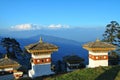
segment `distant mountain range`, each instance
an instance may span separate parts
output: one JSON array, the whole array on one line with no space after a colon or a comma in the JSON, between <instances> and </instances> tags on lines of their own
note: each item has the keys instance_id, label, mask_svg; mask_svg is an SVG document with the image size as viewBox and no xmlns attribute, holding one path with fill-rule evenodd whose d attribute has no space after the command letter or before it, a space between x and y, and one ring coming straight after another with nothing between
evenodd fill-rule
<instances>
[{"instance_id":1,"label":"distant mountain range","mask_svg":"<svg viewBox=\"0 0 120 80\"><path fill-rule=\"evenodd\" d=\"M77 55L85 59L85 63L87 63L88 59L87 55L88 55L86 50L82 48L82 45L86 42L79 42L72 40L70 40L62 38L50 36L44 35L38 35L36 36L31 37L27 38L25 38L19 39L21 38L16 38L16 39L20 44L23 49L25 45L26 46L30 44L35 43L39 41L40 37L42 37L43 41L46 42L54 44L58 46L59 48L58 52L54 52L54 54L52 54L52 58L54 61L61 60L63 59L61 58L67 55Z\"/></svg>"},{"instance_id":2,"label":"distant mountain range","mask_svg":"<svg viewBox=\"0 0 120 80\"><path fill-rule=\"evenodd\" d=\"M59 46L59 51L54 53L52 56L53 60L58 60L63 58L61 57L68 55L72 55L76 54L84 58L86 63L87 63L88 57L87 51L84 49L82 47L83 44L90 41L95 41L96 39L97 38L102 39L102 34L104 33L105 29L102 27L89 28L71 27L67 28L63 28L63 26L60 27L60 25L59 26L60 28L59 29L57 24L57 28L58 29L42 28L36 29L37 27L36 26L34 27L32 26L28 28L35 28L35 29L35 30L33 29L17 31L13 30L14 31L10 30L3 30L1 31L0 29L1 33L0 36L5 37L12 37L17 39L20 43L22 48L25 48L23 47L32 43L38 42L41 36L43 39L43 41L55 44L55 45ZM4 52L5 54L5 50L1 47L0 46L1 51L0 52ZM51 27L53 28L53 26Z\"/></svg>"},{"instance_id":3,"label":"distant mountain range","mask_svg":"<svg viewBox=\"0 0 120 80\"><path fill-rule=\"evenodd\" d=\"M75 27L75 28L73 27L71 28L67 28L63 29L65 28L59 29L46 29L42 28L44 29L32 30L28 30L24 31L26 30L21 31L17 31L7 30L9 31L5 30L0 31L0 33L1 31L0 36L5 36L19 38L28 38L39 35L41 34L50 36L54 36L67 39L72 40L74 40L80 42L92 41L96 39L97 38L103 39L102 38L102 34L104 33L105 29L103 27L89 28L85 28Z\"/></svg>"}]
</instances>

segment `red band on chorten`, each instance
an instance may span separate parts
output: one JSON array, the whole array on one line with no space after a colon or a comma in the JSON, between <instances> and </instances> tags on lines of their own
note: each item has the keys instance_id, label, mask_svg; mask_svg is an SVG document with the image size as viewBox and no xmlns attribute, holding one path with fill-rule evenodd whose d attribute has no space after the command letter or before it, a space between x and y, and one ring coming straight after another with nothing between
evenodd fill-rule
<instances>
[{"instance_id":1,"label":"red band on chorten","mask_svg":"<svg viewBox=\"0 0 120 80\"><path fill-rule=\"evenodd\" d=\"M108 55L95 55L89 54L89 58L91 58L93 60L108 60Z\"/></svg>"},{"instance_id":2,"label":"red band on chorten","mask_svg":"<svg viewBox=\"0 0 120 80\"><path fill-rule=\"evenodd\" d=\"M35 59L33 57L32 62L35 64L39 64L50 63L51 62L51 58L47 58Z\"/></svg>"}]
</instances>

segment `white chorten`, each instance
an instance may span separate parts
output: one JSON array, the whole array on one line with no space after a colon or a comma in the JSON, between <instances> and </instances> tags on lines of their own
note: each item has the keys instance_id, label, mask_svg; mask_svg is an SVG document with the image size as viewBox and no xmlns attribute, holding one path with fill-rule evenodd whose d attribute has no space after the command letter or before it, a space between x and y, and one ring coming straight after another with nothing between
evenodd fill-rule
<instances>
[{"instance_id":1,"label":"white chorten","mask_svg":"<svg viewBox=\"0 0 120 80\"><path fill-rule=\"evenodd\" d=\"M88 50L89 54L88 53L89 57L89 65L88 63L87 67L95 68L94 67L104 66L108 66L108 52L111 50L115 50L116 48L117 47L111 44L109 44L105 42L101 42L101 41L97 39L95 42L91 42L83 45L83 48L87 50Z\"/></svg>"},{"instance_id":2,"label":"white chorten","mask_svg":"<svg viewBox=\"0 0 120 80\"><path fill-rule=\"evenodd\" d=\"M58 47L52 44L46 43L42 41L42 38L39 39L41 40L37 43L31 44L25 47L28 52L31 53L31 58L32 56L31 60L31 64L32 68L33 69L29 70L28 74L29 72L29 77L35 78L34 77L46 75L53 74L53 72L51 70L51 53L58 50Z\"/></svg>"}]
</instances>

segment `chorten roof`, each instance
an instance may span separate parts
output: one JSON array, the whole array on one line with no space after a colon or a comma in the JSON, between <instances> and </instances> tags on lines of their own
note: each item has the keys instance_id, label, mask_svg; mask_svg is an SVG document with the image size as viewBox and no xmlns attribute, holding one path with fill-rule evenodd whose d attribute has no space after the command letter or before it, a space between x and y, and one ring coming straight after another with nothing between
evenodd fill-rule
<instances>
[{"instance_id":1,"label":"chorten roof","mask_svg":"<svg viewBox=\"0 0 120 80\"><path fill-rule=\"evenodd\" d=\"M70 55L68 56L63 57L63 59L64 61L69 63L72 64L77 64L84 61L85 60L80 57L76 55Z\"/></svg>"},{"instance_id":2,"label":"chorten roof","mask_svg":"<svg viewBox=\"0 0 120 80\"><path fill-rule=\"evenodd\" d=\"M90 49L95 50L115 50L116 46L113 45L105 42L101 42L101 41L97 39L95 42L90 42L86 44L83 45L83 49L84 48L88 50L92 50Z\"/></svg>"},{"instance_id":3,"label":"chorten roof","mask_svg":"<svg viewBox=\"0 0 120 80\"><path fill-rule=\"evenodd\" d=\"M59 48L55 45L48 43L42 41L42 38L40 38L40 41L36 43L31 44L27 46L25 46L26 49L30 51L35 50L41 51L46 50L50 51L48 50L53 51L59 50L57 49Z\"/></svg>"},{"instance_id":4,"label":"chorten roof","mask_svg":"<svg viewBox=\"0 0 120 80\"><path fill-rule=\"evenodd\" d=\"M20 67L20 64L17 62L13 60L8 58L6 54L5 58L0 59L0 69L9 68L15 68L16 69Z\"/></svg>"}]
</instances>

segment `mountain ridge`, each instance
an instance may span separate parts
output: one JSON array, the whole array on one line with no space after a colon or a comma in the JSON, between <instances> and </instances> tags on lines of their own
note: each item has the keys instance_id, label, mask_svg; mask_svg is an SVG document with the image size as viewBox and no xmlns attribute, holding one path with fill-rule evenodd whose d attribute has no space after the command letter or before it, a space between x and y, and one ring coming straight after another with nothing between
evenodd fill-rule
<instances>
[{"instance_id":1,"label":"mountain ridge","mask_svg":"<svg viewBox=\"0 0 120 80\"><path fill-rule=\"evenodd\" d=\"M59 37L71 40L74 40L80 42L92 41L99 37L101 40L102 36L103 32L104 34L104 28L96 27L98 28L84 28L74 27L76 28L61 29L45 29L35 30L21 31L10 31L12 30L6 31L1 33L1 36L11 37L20 38L27 38L39 35L41 34L46 35Z\"/></svg>"},{"instance_id":2,"label":"mountain ridge","mask_svg":"<svg viewBox=\"0 0 120 80\"><path fill-rule=\"evenodd\" d=\"M58 46L59 48L58 52L54 52L54 54L52 54L52 56L53 60L57 61L58 60L62 60L63 57L67 55L74 55L72 54L77 55L84 58L85 59L85 63L87 63L87 51L82 48L82 44L86 43L84 42L80 42L82 43L72 40L66 39L53 36L43 35L36 35L38 36L34 36L29 38L25 38L19 39L21 38L15 38L20 44L22 49L24 49L24 46L26 46L30 44L38 42L40 39L41 36L43 40L43 41L49 43L53 44Z\"/></svg>"}]
</instances>

